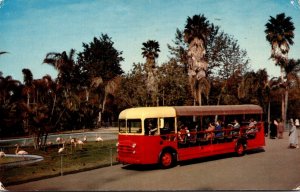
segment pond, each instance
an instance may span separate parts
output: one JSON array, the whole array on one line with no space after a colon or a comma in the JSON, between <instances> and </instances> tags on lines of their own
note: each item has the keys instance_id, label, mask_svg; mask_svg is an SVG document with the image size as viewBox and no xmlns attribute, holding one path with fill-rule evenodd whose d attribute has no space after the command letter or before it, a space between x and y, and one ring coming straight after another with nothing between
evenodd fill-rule
<instances>
[{"instance_id":1,"label":"pond","mask_svg":"<svg viewBox=\"0 0 300 192\"><path fill-rule=\"evenodd\" d=\"M3 156L0 160L0 168L4 168L17 166L30 164L38 162L43 160L44 158L42 156L34 155L20 155L10 154L6 154L4 158Z\"/></svg>"}]
</instances>

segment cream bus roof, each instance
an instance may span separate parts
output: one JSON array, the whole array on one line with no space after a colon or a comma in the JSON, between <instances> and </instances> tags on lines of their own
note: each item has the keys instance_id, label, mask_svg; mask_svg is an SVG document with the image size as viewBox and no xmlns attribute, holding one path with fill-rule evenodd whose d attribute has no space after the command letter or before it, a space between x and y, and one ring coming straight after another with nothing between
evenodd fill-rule
<instances>
[{"instance_id":1,"label":"cream bus roof","mask_svg":"<svg viewBox=\"0 0 300 192\"><path fill-rule=\"evenodd\" d=\"M119 115L119 119L142 119L146 118L165 117L186 116L190 116L197 115L195 116L210 115L227 115L250 114L262 114L263 112L262 108L257 105L220 105L216 106L185 106L163 107L146 107L130 108L122 111Z\"/></svg>"},{"instance_id":2,"label":"cream bus roof","mask_svg":"<svg viewBox=\"0 0 300 192\"><path fill-rule=\"evenodd\" d=\"M140 119L149 118L166 117L174 117L176 116L176 112L174 108L175 107L139 107L137 108L131 108L123 110L119 115L119 119Z\"/></svg>"}]
</instances>

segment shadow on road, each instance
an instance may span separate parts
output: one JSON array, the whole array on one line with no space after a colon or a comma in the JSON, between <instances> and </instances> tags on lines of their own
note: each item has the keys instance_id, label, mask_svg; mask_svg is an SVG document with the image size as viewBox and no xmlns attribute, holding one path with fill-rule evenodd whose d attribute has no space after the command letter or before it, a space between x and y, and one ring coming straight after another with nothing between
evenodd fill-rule
<instances>
[{"instance_id":1,"label":"shadow on road","mask_svg":"<svg viewBox=\"0 0 300 192\"><path fill-rule=\"evenodd\" d=\"M160 169L159 165L155 164L148 164L146 165L125 165L121 168L123 169L130 170L140 171L144 171L155 170Z\"/></svg>"},{"instance_id":2,"label":"shadow on road","mask_svg":"<svg viewBox=\"0 0 300 192\"><path fill-rule=\"evenodd\" d=\"M229 153L225 154L217 155L206 157L200 158L189 160L183 161L178 163L178 165L183 166L194 164L207 162L212 161L214 161L227 158L238 157L236 153ZM258 148L258 149L247 150L246 153L246 155L248 155L264 152L266 151L262 148Z\"/></svg>"},{"instance_id":3,"label":"shadow on road","mask_svg":"<svg viewBox=\"0 0 300 192\"><path fill-rule=\"evenodd\" d=\"M177 165L183 166L190 165L194 164L207 162L212 161L214 161L227 158L237 157L236 153L227 153L229 154L224 154L207 157L200 158L189 160L182 161L177 163ZM146 165L124 165L122 168L122 169L140 171L145 171L156 170L160 169L160 166L157 164L150 164ZM246 151L246 155L250 155L258 153L264 152L266 151L262 148L257 148L259 149L254 149Z\"/></svg>"}]
</instances>

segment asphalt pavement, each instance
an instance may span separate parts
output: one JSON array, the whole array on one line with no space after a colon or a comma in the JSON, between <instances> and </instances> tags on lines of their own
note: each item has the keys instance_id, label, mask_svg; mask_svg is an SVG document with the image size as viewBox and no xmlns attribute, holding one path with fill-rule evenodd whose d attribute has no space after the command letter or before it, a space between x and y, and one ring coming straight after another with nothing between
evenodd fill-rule
<instances>
[{"instance_id":1,"label":"asphalt pavement","mask_svg":"<svg viewBox=\"0 0 300 192\"><path fill-rule=\"evenodd\" d=\"M47 179L11 186L6 186L6 189L16 191L31 191L35 190L58 191L76 190L85 191L89 190L106 191L114 190L121 191L165 190L263 190L293 190L300 186L300 149L288 149L288 132L284 132L284 139L272 139L266 138L266 145L263 150L254 151L249 153L243 157L225 156L216 157L184 162L173 168L165 170L158 169L154 167L138 167L127 165L117 165L74 174Z\"/></svg>"}]
</instances>

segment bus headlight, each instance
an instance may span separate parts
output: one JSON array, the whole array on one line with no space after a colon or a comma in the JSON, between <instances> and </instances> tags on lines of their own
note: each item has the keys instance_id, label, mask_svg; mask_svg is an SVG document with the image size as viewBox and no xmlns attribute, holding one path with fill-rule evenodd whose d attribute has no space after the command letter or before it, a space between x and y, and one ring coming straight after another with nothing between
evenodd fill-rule
<instances>
[{"instance_id":1,"label":"bus headlight","mask_svg":"<svg viewBox=\"0 0 300 192\"><path fill-rule=\"evenodd\" d=\"M132 148L135 148L136 147L136 143L133 143L132 146Z\"/></svg>"},{"instance_id":2,"label":"bus headlight","mask_svg":"<svg viewBox=\"0 0 300 192\"><path fill-rule=\"evenodd\" d=\"M132 153L133 154L137 153L136 152L135 149Z\"/></svg>"}]
</instances>

